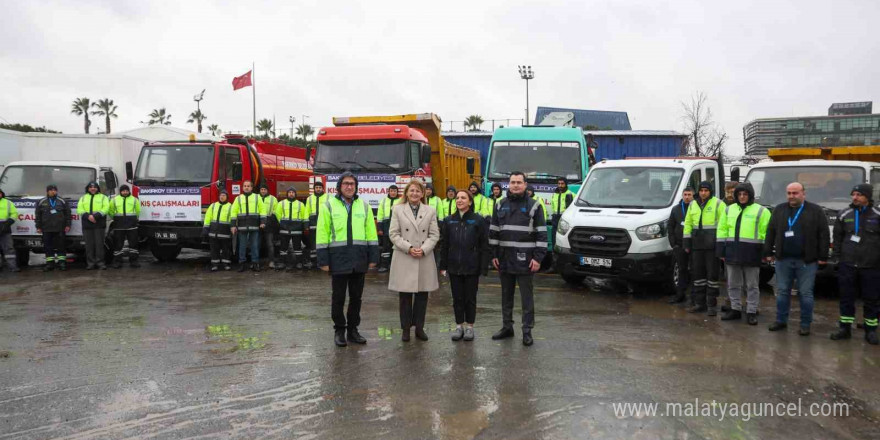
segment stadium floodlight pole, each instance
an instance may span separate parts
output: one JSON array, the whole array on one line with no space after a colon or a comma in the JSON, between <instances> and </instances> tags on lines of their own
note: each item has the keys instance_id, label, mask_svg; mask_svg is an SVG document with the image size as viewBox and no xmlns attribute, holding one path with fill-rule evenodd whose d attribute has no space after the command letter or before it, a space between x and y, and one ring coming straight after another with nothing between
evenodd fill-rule
<instances>
[{"instance_id":1,"label":"stadium floodlight pole","mask_svg":"<svg viewBox=\"0 0 880 440\"><path fill-rule=\"evenodd\" d=\"M518 68L521 79L524 79L526 82L526 104L525 125L529 125L529 90L528 81L534 78L534 73L530 65L519 65Z\"/></svg>"},{"instance_id":2,"label":"stadium floodlight pole","mask_svg":"<svg viewBox=\"0 0 880 440\"><path fill-rule=\"evenodd\" d=\"M201 112L200 111L200 102L204 97L205 89L204 89L198 94L194 95L194 100L197 104L197 111Z\"/></svg>"},{"instance_id":3,"label":"stadium floodlight pole","mask_svg":"<svg viewBox=\"0 0 880 440\"><path fill-rule=\"evenodd\" d=\"M289 116L289 121L291 125L290 132L290 138L293 139L294 133L294 124L296 120L296 118L292 116Z\"/></svg>"}]
</instances>

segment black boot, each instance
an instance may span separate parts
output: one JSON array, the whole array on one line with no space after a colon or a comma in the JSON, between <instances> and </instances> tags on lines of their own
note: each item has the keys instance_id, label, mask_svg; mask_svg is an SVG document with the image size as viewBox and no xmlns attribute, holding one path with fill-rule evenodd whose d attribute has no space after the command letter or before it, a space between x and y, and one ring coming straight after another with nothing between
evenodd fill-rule
<instances>
[{"instance_id":1,"label":"black boot","mask_svg":"<svg viewBox=\"0 0 880 440\"><path fill-rule=\"evenodd\" d=\"M701 298L697 298L693 293L691 301L693 304L687 310L688 312L693 313L699 313L707 311L707 306L705 301L706 301L705 297Z\"/></svg>"},{"instance_id":2,"label":"black boot","mask_svg":"<svg viewBox=\"0 0 880 440\"><path fill-rule=\"evenodd\" d=\"M876 345L880 344L880 340L878 340L877 331L877 326L870 327L872 326L866 326L865 339L868 343L872 345Z\"/></svg>"},{"instance_id":3,"label":"black boot","mask_svg":"<svg viewBox=\"0 0 880 440\"><path fill-rule=\"evenodd\" d=\"M423 328L416 328L415 333L416 338L423 341L428 341L429 339L428 335L425 332Z\"/></svg>"},{"instance_id":4,"label":"black boot","mask_svg":"<svg viewBox=\"0 0 880 440\"><path fill-rule=\"evenodd\" d=\"M410 328L408 327L404 329L402 329L402 333L401 340L404 342L409 342L410 340Z\"/></svg>"},{"instance_id":5,"label":"black boot","mask_svg":"<svg viewBox=\"0 0 880 440\"><path fill-rule=\"evenodd\" d=\"M757 315L756 313L747 313L747 323L750 325L756 325L758 324Z\"/></svg>"},{"instance_id":6,"label":"black boot","mask_svg":"<svg viewBox=\"0 0 880 440\"><path fill-rule=\"evenodd\" d=\"M247 269L247 267L245 263L240 263L237 271L241 273L241 272L245 272Z\"/></svg>"},{"instance_id":7,"label":"black boot","mask_svg":"<svg viewBox=\"0 0 880 440\"><path fill-rule=\"evenodd\" d=\"M120 257L116 257L118 258L114 258L113 265L111 266L115 269L119 269L122 268L122 258Z\"/></svg>"},{"instance_id":8,"label":"black boot","mask_svg":"<svg viewBox=\"0 0 880 440\"><path fill-rule=\"evenodd\" d=\"M722 321L735 320L737 320L741 319L741 312L737 310L729 310L723 314L721 318Z\"/></svg>"},{"instance_id":9,"label":"black boot","mask_svg":"<svg viewBox=\"0 0 880 440\"><path fill-rule=\"evenodd\" d=\"M682 289L677 289L677 291L676 295L671 298L668 302L670 304L675 304L685 302L687 298L686 299L685 291Z\"/></svg>"},{"instance_id":10,"label":"black boot","mask_svg":"<svg viewBox=\"0 0 880 440\"><path fill-rule=\"evenodd\" d=\"M342 330L336 330L335 333L335 342L336 346L341 347L346 347L347 343L344 329L340 329Z\"/></svg>"},{"instance_id":11,"label":"black boot","mask_svg":"<svg viewBox=\"0 0 880 440\"><path fill-rule=\"evenodd\" d=\"M522 342L524 346L530 346L532 345L534 341L530 331L528 332L524 332Z\"/></svg>"},{"instance_id":12,"label":"black boot","mask_svg":"<svg viewBox=\"0 0 880 440\"><path fill-rule=\"evenodd\" d=\"M212 265L210 268L210 271L213 272L217 272L219 269L220 268L216 265Z\"/></svg>"},{"instance_id":13,"label":"black boot","mask_svg":"<svg viewBox=\"0 0 880 440\"><path fill-rule=\"evenodd\" d=\"M350 328L348 331L348 340L353 343L362 344L362 345L367 343L366 339L360 335L357 328Z\"/></svg>"},{"instance_id":14,"label":"black boot","mask_svg":"<svg viewBox=\"0 0 880 440\"><path fill-rule=\"evenodd\" d=\"M707 314L708 316L713 317L717 315L717 297L709 297L708 299Z\"/></svg>"},{"instance_id":15,"label":"black boot","mask_svg":"<svg viewBox=\"0 0 880 440\"><path fill-rule=\"evenodd\" d=\"M836 332L831 334L830 338L833 340L838 340L851 339L852 335L851 324L846 323L840 323L840 329Z\"/></svg>"},{"instance_id":16,"label":"black boot","mask_svg":"<svg viewBox=\"0 0 880 440\"><path fill-rule=\"evenodd\" d=\"M504 327L501 329L492 336L493 341L494 340L499 340L509 338L511 338L515 336L515 331L511 328Z\"/></svg>"},{"instance_id":17,"label":"black boot","mask_svg":"<svg viewBox=\"0 0 880 440\"><path fill-rule=\"evenodd\" d=\"M260 267L259 263L253 263L251 267L251 269L255 272L260 272Z\"/></svg>"}]
</instances>

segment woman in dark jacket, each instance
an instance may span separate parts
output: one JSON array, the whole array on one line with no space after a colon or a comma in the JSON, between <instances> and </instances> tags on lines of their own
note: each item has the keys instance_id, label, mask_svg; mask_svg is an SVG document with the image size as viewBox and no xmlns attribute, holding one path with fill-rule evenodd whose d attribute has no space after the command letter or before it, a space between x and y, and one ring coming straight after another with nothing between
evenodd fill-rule
<instances>
[{"instance_id":1,"label":"woman in dark jacket","mask_svg":"<svg viewBox=\"0 0 880 440\"><path fill-rule=\"evenodd\" d=\"M441 274L449 277L453 300L454 313L457 326L451 337L453 341L461 340L470 341L474 339L474 326L476 309L476 298L480 274L486 275L490 254L487 231L484 217L473 212L474 202L472 195L467 190L458 190L455 198L456 212L450 214L444 223L439 253ZM467 327L462 329L466 321Z\"/></svg>"}]
</instances>

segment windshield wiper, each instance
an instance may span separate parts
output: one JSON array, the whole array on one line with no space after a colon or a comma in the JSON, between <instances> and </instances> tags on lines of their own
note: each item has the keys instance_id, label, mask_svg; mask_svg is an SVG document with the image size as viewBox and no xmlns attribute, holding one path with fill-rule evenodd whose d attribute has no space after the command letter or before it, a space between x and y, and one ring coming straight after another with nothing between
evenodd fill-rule
<instances>
[{"instance_id":1,"label":"windshield wiper","mask_svg":"<svg viewBox=\"0 0 880 440\"><path fill-rule=\"evenodd\" d=\"M328 164L332 166L336 167L336 169L340 171L344 171L343 167L340 166L334 163L326 161L316 161L316 163L321 163Z\"/></svg>"},{"instance_id":2,"label":"windshield wiper","mask_svg":"<svg viewBox=\"0 0 880 440\"><path fill-rule=\"evenodd\" d=\"M360 166L362 170L366 170L369 168L359 162L355 161L343 161L340 163L349 164L354 164Z\"/></svg>"},{"instance_id":3,"label":"windshield wiper","mask_svg":"<svg viewBox=\"0 0 880 440\"><path fill-rule=\"evenodd\" d=\"M373 163L381 165L386 167L390 170L395 171L397 170L389 164L387 163L376 161L368 161L368 163Z\"/></svg>"}]
</instances>

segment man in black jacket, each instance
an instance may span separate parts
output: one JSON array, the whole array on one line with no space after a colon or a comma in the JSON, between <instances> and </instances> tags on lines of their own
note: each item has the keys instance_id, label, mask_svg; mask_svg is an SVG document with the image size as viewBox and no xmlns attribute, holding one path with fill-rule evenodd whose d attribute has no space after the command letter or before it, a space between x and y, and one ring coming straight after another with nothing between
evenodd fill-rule
<instances>
[{"instance_id":1,"label":"man in black jacket","mask_svg":"<svg viewBox=\"0 0 880 440\"><path fill-rule=\"evenodd\" d=\"M500 201L498 206L491 218L489 242L494 252L493 266L499 271L502 288L502 304L503 328L491 337L495 340L514 337L513 322L513 305L516 285L519 284L522 304L523 322L523 345L530 346L534 342L531 333L534 323L533 278L547 252L547 228L541 203L526 196L526 181L523 173L517 171L510 173L508 196Z\"/></svg>"},{"instance_id":2,"label":"man in black jacket","mask_svg":"<svg viewBox=\"0 0 880 440\"><path fill-rule=\"evenodd\" d=\"M786 190L788 202L775 206L765 237L764 248L765 261L770 262L775 260L777 313L775 322L769 327L769 331L778 331L787 328L790 306L790 294L796 278L800 305L800 325L799 334L803 336L809 335L813 312L814 300L814 282L819 265L826 265L829 249L829 231L826 216L822 207L805 200L806 194L804 186L798 182L793 182L787 186Z\"/></svg>"},{"instance_id":3,"label":"man in black jacket","mask_svg":"<svg viewBox=\"0 0 880 440\"><path fill-rule=\"evenodd\" d=\"M672 208L668 222L668 239L673 250L673 256L678 268L678 277L676 285L676 294L668 303L673 304L683 302L687 299L686 294L687 288L690 282L689 265L689 255L685 250L683 244L683 233L685 217L689 206L693 200L694 194L694 190L689 186L683 190L681 200Z\"/></svg>"},{"instance_id":4,"label":"man in black jacket","mask_svg":"<svg viewBox=\"0 0 880 440\"><path fill-rule=\"evenodd\" d=\"M833 251L839 262L838 277L840 296L840 329L831 335L832 340L851 339L851 326L855 319L855 298L861 293L864 309L865 338L868 343L874 345L880 344L877 334L878 318L878 300L880 300L880 210L873 206L873 187L869 184L860 184L855 186L851 192L852 203L850 207L840 212L834 227L834 242Z\"/></svg>"},{"instance_id":5,"label":"man in black jacket","mask_svg":"<svg viewBox=\"0 0 880 440\"><path fill-rule=\"evenodd\" d=\"M62 271L66 271L65 233L69 233L71 222L71 210L64 198L58 197L57 185L51 184L46 187L47 196L38 202L35 211L35 225L38 233L42 234L46 262L43 271L51 271L57 266Z\"/></svg>"}]
</instances>

